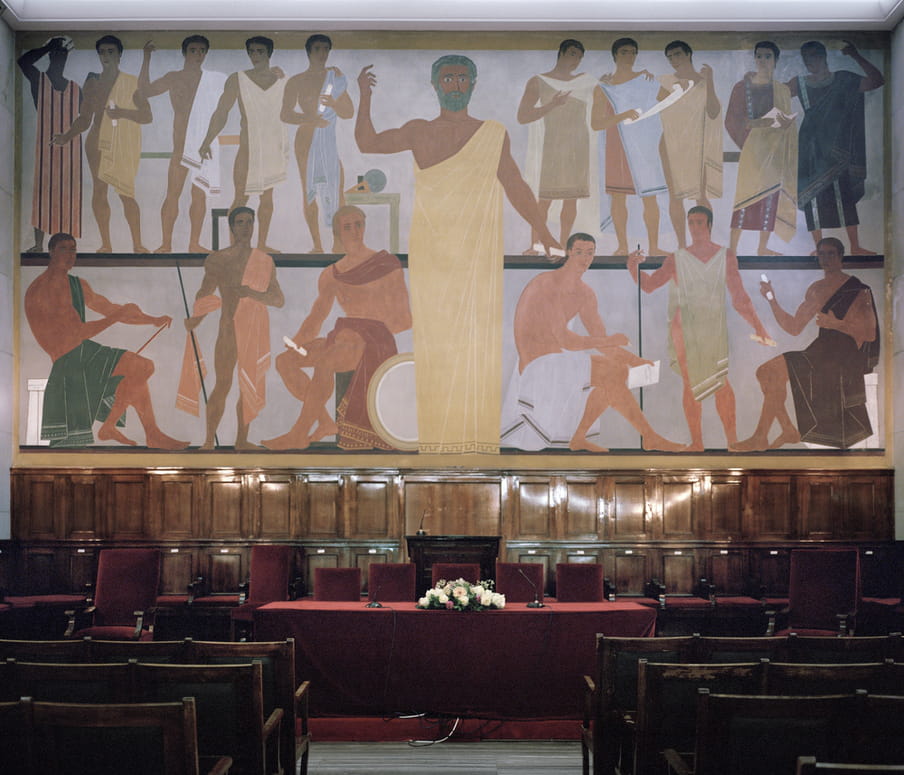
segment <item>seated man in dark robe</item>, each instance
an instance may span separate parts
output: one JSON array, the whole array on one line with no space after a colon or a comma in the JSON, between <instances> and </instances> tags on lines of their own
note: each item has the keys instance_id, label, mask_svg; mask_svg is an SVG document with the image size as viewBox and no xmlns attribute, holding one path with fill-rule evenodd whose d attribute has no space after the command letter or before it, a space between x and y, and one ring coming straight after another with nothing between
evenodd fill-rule
<instances>
[{"instance_id":1,"label":"seated man in dark robe","mask_svg":"<svg viewBox=\"0 0 904 775\"><path fill-rule=\"evenodd\" d=\"M394 335L412 327L408 295L401 264L397 257L385 251L374 251L364 244L365 215L358 207L346 206L337 210L333 220L333 231L347 253L340 260L324 269L318 281L318 295L308 315L284 352L276 358L276 367L290 392L303 403L299 417L287 433L262 443L270 449L305 449L314 441L338 434L338 445L344 449L392 448L374 432L367 414L367 392L371 376L384 361L397 353ZM354 371L351 382L336 411L336 421L327 412L326 403L334 388L336 373ZM320 336L321 328L336 301L344 314L325 338ZM313 375L309 377L303 367L313 367Z\"/></svg>"},{"instance_id":2,"label":"seated man in dark robe","mask_svg":"<svg viewBox=\"0 0 904 775\"><path fill-rule=\"evenodd\" d=\"M810 285L796 313L792 315L781 307L769 282L761 282L761 292L768 301L779 325L789 334L798 335L812 318L820 329L817 337L805 350L784 353L758 367L757 375L764 397L760 419L752 436L736 446L737 451L754 451L777 448L802 441L845 449L873 434L866 407L866 395L863 375L872 371L878 363L879 339L877 315L870 289L858 279L842 272L843 246L837 238L823 238L817 245L817 256L825 277ZM797 421L795 426L784 407L789 383L791 387ZM774 421L778 421L781 433L770 442L768 435Z\"/></svg>"}]
</instances>

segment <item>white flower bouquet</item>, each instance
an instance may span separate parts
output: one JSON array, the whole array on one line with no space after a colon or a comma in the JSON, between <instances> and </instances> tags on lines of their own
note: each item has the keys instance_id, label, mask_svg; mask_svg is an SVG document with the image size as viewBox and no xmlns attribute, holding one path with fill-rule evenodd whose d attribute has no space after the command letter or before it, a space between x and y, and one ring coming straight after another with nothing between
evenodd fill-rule
<instances>
[{"instance_id":1,"label":"white flower bouquet","mask_svg":"<svg viewBox=\"0 0 904 775\"><path fill-rule=\"evenodd\" d=\"M505 596L494 592L494 582L490 580L478 581L473 584L460 578L453 581L440 580L435 587L428 589L425 595L418 600L417 607L423 609L441 609L463 611L481 611L487 609L501 609L505 607Z\"/></svg>"}]
</instances>

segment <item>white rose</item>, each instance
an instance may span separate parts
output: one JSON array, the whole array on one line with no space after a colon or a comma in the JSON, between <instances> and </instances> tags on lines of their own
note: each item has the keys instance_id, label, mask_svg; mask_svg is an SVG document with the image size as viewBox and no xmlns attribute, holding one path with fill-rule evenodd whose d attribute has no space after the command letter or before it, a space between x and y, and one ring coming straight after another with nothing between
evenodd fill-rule
<instances>
[{"instance_id":1,"label":"white rose","mask_svg":"<svg viewBox=\"0 0 904 775\"><path fill-rule=\"evenodd\" d=\"M493 593L492 598L492 602L495 607L500 609L505 607L505 595L497 593Z\"/></svg>"},{"instance_id":2,"label":"white rose","mask_svg":"<svg viewBox=\"0 0 904 775\"><path fill-rule=\"evenodd\" d=\"M478 585L473 587L473 591L478 598L482 598L485 592L484 586Z\"/></svg>"},{"instance_id":3,"label":"white rose","mask_svg":"<svg viewBox=\"0 0 904 775\"><path fill-rule=\"evenodd\" d=\"M418 604L419 607L426 608L430 603L430 599L427 595L419 599Z\"/></svg>"},{"instance_id":4,"label":"white rose","mask_svg":"<svg viewBox=\"0 0 904 775\"><path fill-rule=\"evenodd\" d=\"M493 595L485 590L480 597L480 604L485 607L491 606L493 602Z\"/></svg>"},{"instance_id":5,"label":"white rose","mask_svg":"<svg viewBox=\"0 0 904 775\"><path fill-rule=\"evenodd\" d=\"M443 592L441 592L438 596L437 598L439 603L443 604L447 603L449 599L448 595Z\"/></svg>"}]
</instances>

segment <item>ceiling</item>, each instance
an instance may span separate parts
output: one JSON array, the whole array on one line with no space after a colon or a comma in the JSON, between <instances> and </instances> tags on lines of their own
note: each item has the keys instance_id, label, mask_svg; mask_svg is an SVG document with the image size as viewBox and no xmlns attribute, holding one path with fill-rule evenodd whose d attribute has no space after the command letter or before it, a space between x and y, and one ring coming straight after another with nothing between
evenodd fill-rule
<instances>
[{"instance_id":1,"label":"ceiling","mask_svg":"<svg viewBox=\"0 0 904 775\"><path fill-rule=\"evenodd\" d=\"M763 29L892 30L904 16L904 0L727 0L511 0L328 0L189 0L1 0L3 18L13 29L30 30L51 29L65 23L69 29L124 29L147 26L157 29L181 29L203 25L205 29L245 29L249 21L274 29L296 29L301 25L327 30L376 29L415 30L540 30L612 27L631 29L755 30Z\"/></svg>"}]
</instances>

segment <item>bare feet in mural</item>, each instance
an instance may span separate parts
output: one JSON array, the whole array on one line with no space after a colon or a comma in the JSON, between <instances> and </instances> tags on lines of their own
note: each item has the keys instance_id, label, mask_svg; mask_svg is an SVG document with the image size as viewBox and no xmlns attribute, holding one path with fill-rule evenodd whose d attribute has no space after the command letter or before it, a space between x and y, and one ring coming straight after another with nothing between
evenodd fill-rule
<instances>
[{"instance_id":1,"label":"bare feet in mural","mask_svg":"<svg viewBox=\"0 0 904 775\"><path fill-rule=\"evenodd\" d=\"M587 440L585 434L575 434L569 444L569 448L573 451L588 451L598 453L608 453L609 449L593 443Z\"/></svg>"},{"instance_id":2,"label":"bare feet in mural","mask_svg":"<svg viewBox=\"0 0 904 775\"><path fill-rule=\"evenodd\" d=\"M680 443L670 441L659 434L652 431L649 431L642 436L642 448L646 451L679 452L685 450L685 445Z\"/></svg>"},{"instance_id":3,"label":"bare feet in mural","mask_svg":"<svg viewBox=\"0 0 904 775\"><path fill-rule=\"evenodd\" d=\"M116 441L122 444L130 446L136 446L137 442L127 437L113 425L105 423L98 429L97 436L98 441Z\"/></svg>"}]
</instances>

